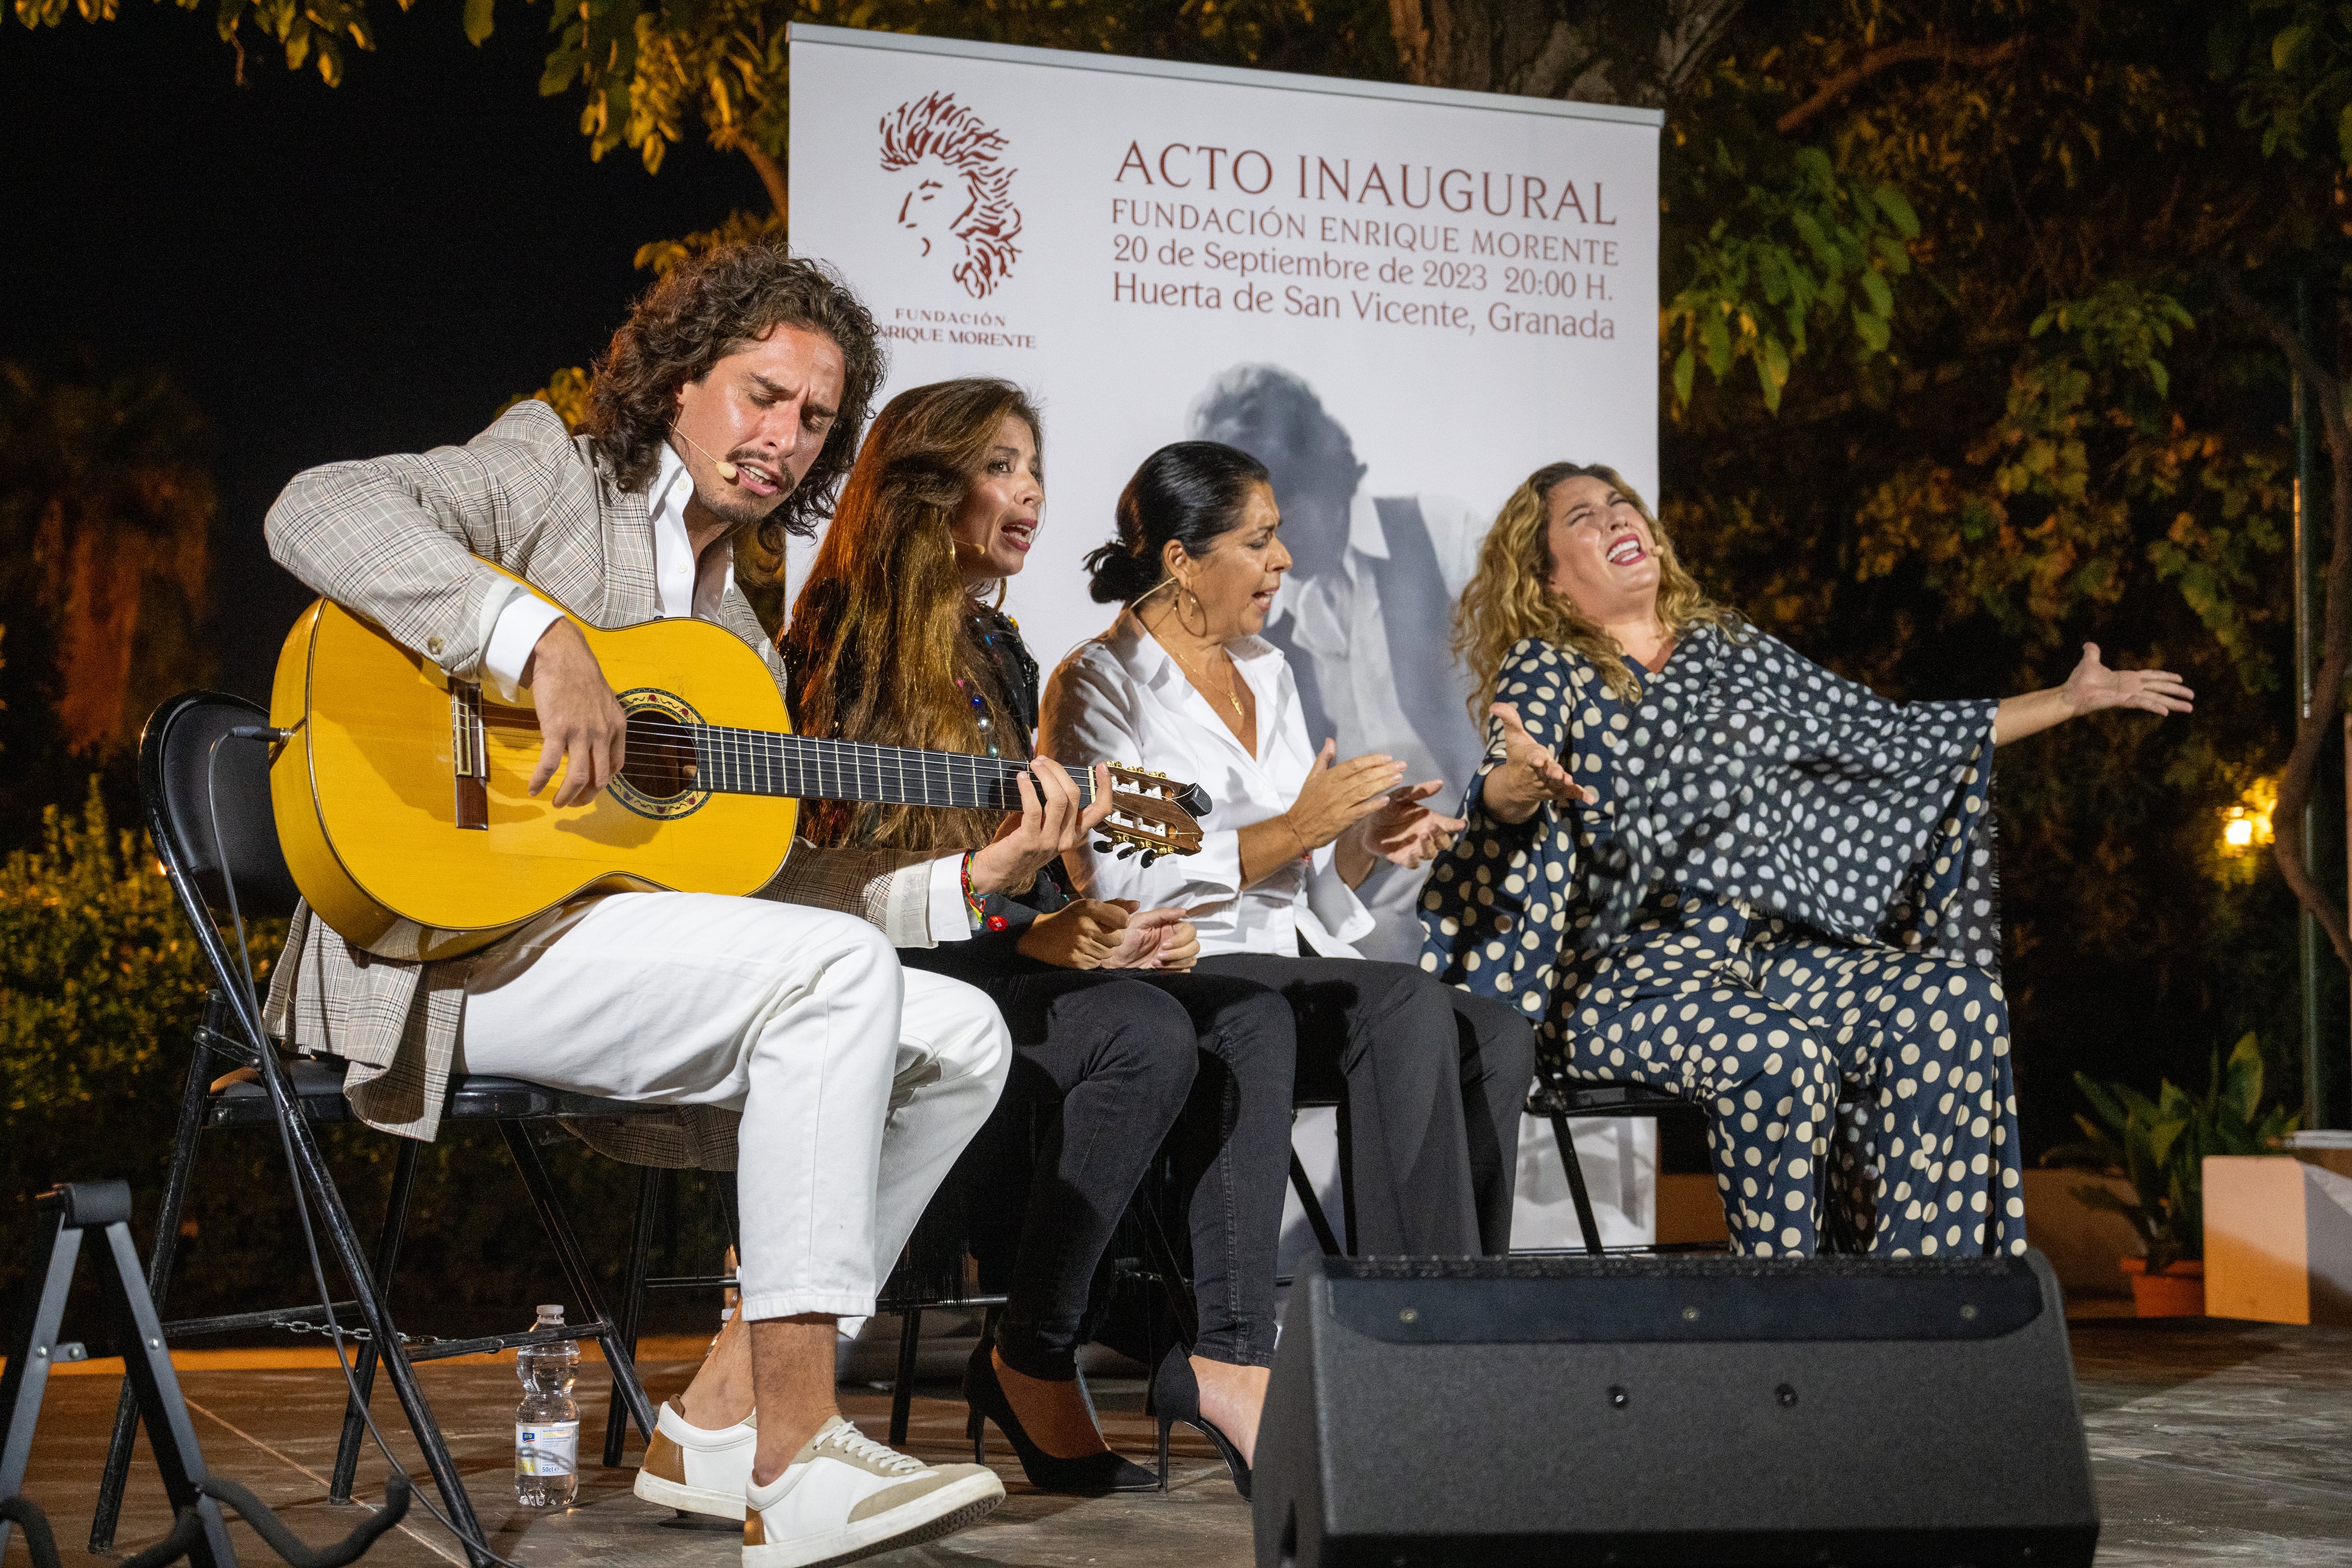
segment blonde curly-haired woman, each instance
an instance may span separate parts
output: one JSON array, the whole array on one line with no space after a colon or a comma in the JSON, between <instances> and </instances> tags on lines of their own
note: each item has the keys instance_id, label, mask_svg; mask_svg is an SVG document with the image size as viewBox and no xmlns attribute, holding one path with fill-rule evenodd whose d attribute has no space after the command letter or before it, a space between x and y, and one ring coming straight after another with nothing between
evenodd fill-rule
<instances>
[{"instance_id":1,"label":"blonde curly-haired woman","mask_svg":"<svg viewBox=\"0 0 2352 1568\"><path fill-rule=\"evenodd\" d=\"M2192 693L2169 672L2109 670L2092 645L2064 686L2000 700L1894 703L1820 668L1704 595L1640 495L1612 468L1558 463L1533 473L1504 506L1456 613L1455 645L1490 694L1487 756L1466 798L1467 829L1435 867L1423 896L1424 968L1536 1019L1544 1065L1574 1077L1636 1080L1681 1092L1710 1110L1710 1145L1735 1248L1759 1257L1846 1248L1897 1257L2023 1250L2025 1245L2008 1013L1998 974L1999 927L1989 805L1992 749L2097 708L2187 712Z\"/></svg>"}]
</instances>

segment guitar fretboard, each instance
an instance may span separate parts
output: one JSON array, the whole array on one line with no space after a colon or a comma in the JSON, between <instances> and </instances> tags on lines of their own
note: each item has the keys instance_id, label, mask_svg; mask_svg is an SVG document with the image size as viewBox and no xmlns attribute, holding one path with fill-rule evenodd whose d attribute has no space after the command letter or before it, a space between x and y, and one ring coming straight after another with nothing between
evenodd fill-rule
<instances>
[{"instance_id":1,"label":"guitar fretboard","mask_svg":"<svg viewBox=\"0 0 2352 1568\"><path fill-rule=\"evenodd\" d=\"M1016 780L1027 765L1015 760L892 747L714 726L682 726L695 741L698 787L719 792L955 808L1018 811L1021 803ZM1093 801L1092 773L1071 770L1082 805Z\"/></svg>"}]
</instances>

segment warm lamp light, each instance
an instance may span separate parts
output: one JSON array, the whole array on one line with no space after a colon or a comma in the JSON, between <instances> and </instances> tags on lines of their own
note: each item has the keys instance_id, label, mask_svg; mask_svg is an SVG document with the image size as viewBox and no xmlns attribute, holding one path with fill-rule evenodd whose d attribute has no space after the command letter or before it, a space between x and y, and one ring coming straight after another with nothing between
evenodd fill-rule
<instances>
[{"instance_id":1,"label":"warm lamp light","mask_svg":"<svg viewBox=\"0 0 2352 1568\"><path fill-rule=\"evenodd\" d=\"M2237 802L2222 809L2221 856L2233 858L2266 848L2273 840L2273 816L2276 804L2276 781L2266 778L2259 779L2243 790Z\"/></svg>"}]
</instances>

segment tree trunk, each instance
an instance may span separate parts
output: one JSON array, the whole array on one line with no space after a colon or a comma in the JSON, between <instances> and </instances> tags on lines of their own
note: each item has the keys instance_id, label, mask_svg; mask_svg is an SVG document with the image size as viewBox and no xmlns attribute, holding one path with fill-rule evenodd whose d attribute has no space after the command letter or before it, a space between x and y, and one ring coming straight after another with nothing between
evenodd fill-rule
<instances>
[{"instance_id":1,"label":"tree trunk","mask_svg":"<svg viewBox=\"0 0 2352 1568\"><path fill-rule=\"evenodd\" d=\"M740 148L758 174L772 202L774 215L779 221L789 221L788 184L783 166L778 159L755 146L747 144Z\"/></svg>"},{"instance_id":2,"label":"tree trunk","mask_svg":"<svg viewBox=\"0 0 2352 1568\"><path fill-rule=\"evenodd\" d=\"M2347 667L2352 667L2352 423L2347 423L2344 383L2321 366L2284 317L2254 301L2231 274L2218 271L2215 276L2231 307L2277 346L2304 382L2306 405L2318 412L2331 458L2332 551L2326 574L2319 666L2315 678L2310 711L2300 718L2273 814L2274 854L2282 874L2300 903L2319 921L2342 962L2352 967L2352 938L2345 911L2325 895L2308 870L2305 830L2305 808L2313 794L2323 747L2335 737ZM2305 496L2302 504L2310 509L2316 498Z\"/></svg>"},{"instance_id":3,"label":"tree trunk","mask_svg":"<svg viewBox=\"0 0 2352 1568\"><path fill-rule=\"evenodd\" d=\"M1572 5L1566 0L1390 0L1392 34L1409 79L1420 85L1663 109L1707 59L1742 0L1625 0Z\"/></svg>"}]
</instances>

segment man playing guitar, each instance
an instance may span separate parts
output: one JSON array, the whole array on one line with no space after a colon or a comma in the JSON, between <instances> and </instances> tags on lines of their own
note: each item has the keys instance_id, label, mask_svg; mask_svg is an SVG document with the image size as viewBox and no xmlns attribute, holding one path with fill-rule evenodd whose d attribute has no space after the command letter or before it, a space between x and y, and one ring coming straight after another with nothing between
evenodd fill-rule
<instances>
[{"instance_id":1,"label":"man playing guitar","mask_svg":"<svg viewBox=\"0 0 2352 1568\"><path fill-rule=\"evenodd\" d=\"M677 1108L669 1119L610 1121L591 1137L606 1152L655 1163L737 1167L741 1222L741 1311L684 1397L691 1426L667 1410L654 1446L704 1489L742 1489L746 1568L838 1561L937 1537L982 1518L1003 1496L992 1473L975 1466L927 1467L865 1437L839 1416L833 1391L837 1320L865 1315L933 1190L997 1098L1009 1058L1004 1026L982 994L952 979L900 969L892 949L963 936L963 887L940 889L926 856L800 848L758 899L649 890L579 899L467 958L409 963L356 950L305 907L298 910L268 1003L273 1029L299 1048L343 1057L354 1110L381 1130L431 1139L452 1071L510 1075L568 1090ZM462 682L535 709L545 743L530 784L563 808L593 804L624 762L624 715L585 639L554 604L600 627L688 615L726 626L782 668L731 574L732 542L744 529L809 533L846 471L883 366L870 315L830 270L765 243L720 247L676 269L638 303L597 368L588 431L574 439L545 404L522 402L465 447L325 466L294 479L267 519L272 555L310 585ZM1020 886L1100 820L1060 769L1043 762L1020 786L1023 813L970 867L973 886Z\"/></svg>"}]
</instances>

